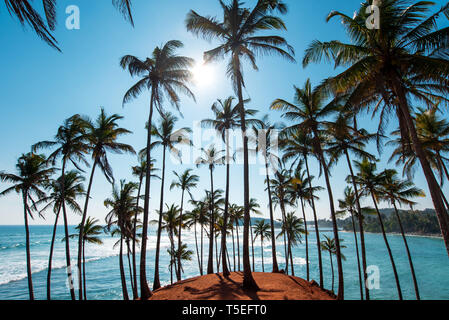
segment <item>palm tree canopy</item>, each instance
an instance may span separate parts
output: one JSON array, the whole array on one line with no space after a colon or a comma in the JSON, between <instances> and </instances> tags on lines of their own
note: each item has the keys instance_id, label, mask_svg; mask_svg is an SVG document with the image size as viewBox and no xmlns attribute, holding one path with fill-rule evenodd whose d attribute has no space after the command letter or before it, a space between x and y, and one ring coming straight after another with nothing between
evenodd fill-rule
<instances>
[{"instance_id":1,"label":"palm tree canopy","mask_svg":"<svg viewBox=\"0 0 449 320\"><path fill-rule=\"evenodd\" d=\"M199 176L190 173L194 170L190 169L186 169L181 175L175 171L173 171L173 174L178 178L172 182L170 186L170 190L174 189L175 187L188 192L191 198L192 198L191 189L196 188L197 184L199 181Z\"/></svg>"}]
</instances>

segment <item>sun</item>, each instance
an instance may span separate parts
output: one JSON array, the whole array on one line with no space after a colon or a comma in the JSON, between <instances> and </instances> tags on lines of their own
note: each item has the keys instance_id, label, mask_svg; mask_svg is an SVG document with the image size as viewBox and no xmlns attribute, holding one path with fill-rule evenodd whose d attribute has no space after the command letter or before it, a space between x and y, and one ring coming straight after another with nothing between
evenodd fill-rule
<instances>
[{"instance_id":1,"label":"sun","mask_svg":"<svg viewBox=\"0 0 449 320\"><path fill-rule=\"evenodd\" d=\"M192 70L193 78L194 83L198 86L201 87L209 86L214 82L215 78L215 73L214 69L211 65L207 64L199 63L194 66Z\"/></svg>"}]
</instances>

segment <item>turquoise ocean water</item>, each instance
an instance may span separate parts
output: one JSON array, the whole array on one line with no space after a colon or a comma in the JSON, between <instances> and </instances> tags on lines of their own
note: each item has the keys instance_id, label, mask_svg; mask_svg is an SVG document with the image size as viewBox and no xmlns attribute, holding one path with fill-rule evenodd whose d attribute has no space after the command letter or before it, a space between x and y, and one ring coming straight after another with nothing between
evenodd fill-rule
<instances>
[{"instance_id":1,"label":"turquoise ocean water","mask_svg":"<svg viewBox=\"0 0 449 320\"><path fill-rule=\"evenodd\" d=\"M413 258L422 299L449 300L449 260L442 240L437 238L415 237L407 237ZM25 255L24 226L0 226L0 300L22 300L28 298ZM88 245L86 249L87 295L90 300L106 300L121 299L122 295L119 270L118 249L113 247L117 239L103 234L104 245ZM397 292L389 258L381 234L366 234L368 265L378 266L380 288L370 292L373 299L397 299ZM46 299L46 282L48 259L52 227L48 226L32 226L31 231L31 250L34 291L37 299ZM58 227L52 275L52 298L61 300L70 298L67 283L64 242L60 242L63 236L63 227ZM360 299L354 237L352 233L340 232L347 248L342 250L347 259L344 263L345 291L346 299ZM388 235L397 266L403 293L405 299L414 299L414 294L412 280L402 238L396 235ZM183 241L188 243L190 249L194 251L193 260L183 264L185 272L183 279L199 275L193 231L185 231ZM305 242L294 249L294 262L296 276L306 278ZM168 236L162 236L161 281L163 285L169 284L170 278L167 250L169 246ZM309 255L311 278L319 281L315 234L311 233L309 240ZM154 228L150 228L147 275L151 284L153 276L154 264L155 232ZM331 273L328 253L323 253L325 287L331 289ZM259 239L254 246L256 271L262 271L261 247ZM267 241L264 245L265 270L271 270L271 247ZM277 241L279 267L284 267L283 242ZM76 241L72 240L71 249L73 265L76 259ZM207 262L207 240L204 239L205 266ZM228 241L228 248L232 265L232 242ZM324 230L321 234L332 235L329 230ZM73 226L69 232L73 234ZM125 255L125 267L127 262Z\"/></svg>"}]
</instances>

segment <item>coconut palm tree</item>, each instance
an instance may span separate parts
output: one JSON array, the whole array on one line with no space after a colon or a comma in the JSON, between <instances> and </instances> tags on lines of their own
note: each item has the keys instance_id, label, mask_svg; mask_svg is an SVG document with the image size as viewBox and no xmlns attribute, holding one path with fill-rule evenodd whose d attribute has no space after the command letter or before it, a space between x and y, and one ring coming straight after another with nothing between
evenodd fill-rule
<instances>
[{"instance_id":1,"label":"coconut palm tree","mask_svg":"<svg viewBox=\"0 0 449 320\"><path fill-rule=\"evenodd\" d=\"M258 236L259 237L261 242L261 247L262 267L262 272L266 272L264 270L264 264L263 247L264 239L266 239L270 240L272 236L269 223L268 225L265 220L261 220L256 223L257 224L253 227L254 229L254 235L256 240Z\"/></svg>"},{"instance_id":2,"label":"coconut palm tree","mask_svg":"<svg viewBox=\"0 0 449 320\"><path fill-rule=\"evenodd\" d=\"M278 235L278 237L283 236L281 235L287 234L288 244L287 242L288 252L287 259L290 258L292 276L295 276L293 260L292 247L297 245L302 242L302 235L305 234L304 224L304 220L296 217L294 212L286 213L285 219L281 231Z\"/></svg>"},{"instance_id":3,"label":"coconut palm tree","mask_svg":"<svg viewBox=\"0 0 449 320\"><path fill-rule=\"evenodd\" d=\"M31 0L5 0L5 4L8 11L11 16L15 16L23 27L26 24L32 28L39 38L40 38L49 45L61 52L57 41L52 32L56 29L57 20L56 13L57 0L43 0L42 5L45 17L44 19L29 1ZM123 14L124 18L130 22L134 27L134 24L131 9L131 0L113 0L113 5Z\"/></svg>"},{"instance_id":4,"label":"coconut palm tree","mask_svg":"<svg viewBox=\"0 0 449 320\"><path fill-rule=\"evenodd\" d=\"M83 288L84 300L87 300L86 272L85 267L85 244L87 243L91 244L102 245L103 243L99 235L103 234L104 228L97 224L100 220L88 217L85 223L84 230L84 235L82 251L83 267ZM79 233L75 234L69 235L69 238L77 238L79 235ZM79 224L74 230L79 230L81 226ZM67 239L63 237L63 241L67 241ZM79 212L81 212L81 208L79 208Z\"/></svg>"},{"instance_id":5,"label":"coconut palm tree","mask_svg":"<svg viewBox=\"0 0 449 320\"><path fill-rule=\"evenodd\" d=\"M366 22L371 14L371 2L367 0L361 4L361 8L353 18L337 11L330 12L327 21L335 17L339 18L346 29L351 43L336 41L325 42L314 41L306 51L303 61L303 66L326 59L335 62L334 67L342 67L346 69L336 76L326 80L323 84L326 90L337 94L351 90L350 104L360 109L378 102L373 111L380 111L380 129L384 126L388 114L395 114L401 130L401 137L404 142L411 141L411 147L419 160L425 176L434 205L448 254L449 256L449 219L438 183L434 175L419 137L413 119L413 109L409 103L414 97L427 105L434 105L438 99L447 103L447 77L449 73L449 61L446 54L446 44L449 37L449 28L439 29L438 17L449 12L449 3L434 13L430 13L436 3L423 1L415 2L410 1L382 0L379 4L379 29L370 28Z\"/></svg>"},{"instance_id":6,"label":"coconut palm tree","mask_svg":"<svg viewBox=\"0 0 449 320\"><path fill-rule=\"evenodd\" d=\"M414 285L415 293L417 300L420 300L419 290L414 268L413 262L403 227L398 210L397 204L403 204L411 206L415 204L411 199L417 197L425 197L424 191L414 186L413 182L408 180L402 181L398 179L396 170L385 170L385 178L381 187L381 190L385 199L394 207L397 220L399 225L406 250Z\"/></svg>"},{"instance_id":7,"label":"coconut palm tree","mask_svg":"<svg viewBox=\"0 0 449 320\"><path fill-rule=\"evenodd\" d=\"M66 204L73 212L81 214L82 210L77 201L77 198L85 194L83 183L86 179L77 171L73 170L66 173L64 178L62 176L55 180L51 180L48 182L47 189L50 189L50 194L47 196L36 202L36 206L42 203L46 203L45 207L40 211L42 212L52 207L55 216L55 220L52 234L52 238L50 248L47 276L47 300L51 300L51 278L54 247L58 222L62 207L62 203L64 200ZM62 191L62 180L64 179L64 194Z\"/></svg>"},{"instance_id":8,"label":"coconut palm tree","mask_svg":"<svg viewBox=\"0 0 449 320\"><path fill-rule=\"evenodd\" d=\"M62 199L65 197L65 188L66 166L70 163L79 170L82 171L78 164L80 162L88 166L85 156L88 152L90 150L86 140L86 133L87 125L80 115L74 115L64 121L63 125L59 127L57 132L53 141L42 141L32 146L32 150L35 152L42 149L55 148L55 150L48 156L48 161L55 165L57 161L60 157L62 161L61 184ZM70 284L72 281L72 275L69 239L65 244L66 256L67 274ZM66 201L61 201L63 215L65 236L68 240L69 235L67 218ZM70 286L70 292L72 301L76 299L74 286Z\"/></svg>"},{"instance_id":9,"label":"coconut palm tree","mask_svg":"<svg viewBox=\"0 0 449 320\"><path fill-rule=\"evenodd\" d=\"M188 245L184 243L182 243L180 248L174 251L171 250L173 249L166 249L169 254L171 258L169 268L172 268L173 265L178 258L179 256L181 259L181 261L191 261L192 259L193 251L188 249ZM181 273L184 273L184 269L181 265Z\"/></svg>"},{"instance_id":10,"label":"coconut palm tree","mask_svg":"<svg viewBox=\"0 0 449 320\"><path fill-rule=\"evenodd\" d=\"M155 107L161 114L164 95L178 110L180 106L180 99L178 93L182 92L194 100L194 95L189 88L187 84L191 83L192 75L189 70L193 65L193 59L176 55L175 51L183 46L182 42L173 40L166 43L162 48L156 47L152 53L152 57L143 60L131 55L127 55L122 58L120 64L123 69L127 69L132 77L136 76L140 78L138 82L131 87L124 96L123 103L124 104L139 96L141 92L148 89L151 93L149 116L147 123L152 125L153 119L153 112ZM147 282L146 271L146 256L148 225L150 186L150 179L146 179L145 186L145 193L142 237L140 263L140 273L141 299L148 299L152 294ZM151 144L152 146L151 126L148 126L147 134L146 159L151 159ZM147 176L150 175L149 168L147 168Z\"/></svg>"},{"instance_id":11,"label":"coconut palm tree","mask_svg":"<svg viewBox=\"0 0 449 320\"><path fill-rule=\"evenodd\" d=\"M235 204L231 204L229 208L230 212L230 217L231 221L235 224L236 235L237 239L237 269L234 266L234 270L238 270L239 271L241 270L240 255L240 249L239 230L239 226L240 226L239 222L243 220L244 214L244 208ZM235 251L234 253L234 260L235 260ZM234 261L234 265L235 265L235 261Z\"/></svg>"},{"instance_id":12,"label":"coconut palm tree","mask_svg":"<svg viewBox=\"0 0 449 320\"><path fill-rule=\"evenodd\" d=\"M385 173L376 173L377 167L376 162L372 162L365 158L362 162L355 161L355 164L358 172L355 178L356 183L360 186L360 193L366 196L371 197L374 204L381 228L383 237L389 256L392 266L397 288L399 299L402 300L402 293L395 262L391 250L386 234L382 217L378 207L378 200L381 199L382 190L382 186L385 180Z\"/></svg>"},{"instance_id":13,"label":"coconut palm tree","mask_svg":"<svg viewBox=\"0 0 449 320\"><path fill-rule=\"evenodd\" d=\"M180 175L175 171L172 173L178 178L172 182L170 186L170 190L177 188L181 189L181 196L180 217L180 221L184 221L183 217L184 197L186 190L192 200L191 190L196 188L197 184L199 181L199 176L195 175L196 174L191 174L192 169L188 169ZM182 228L183 224L180 222L178 230L178 248L177 252L181 254L183 253L182 248L182 239L181 241L182 233ZM181 273L182 267L181 260L182 256L178 256L177 267L178 265L177 274L177 278L179 282L181 279Z\"/></svg>"},{"instance_id":14,"label":"coconut palm tree","mask_svg":"<svg viewBox=\"0 0 449 320\"><path fill-rule=\"evenodd\" d=\"M312 144L313 148L316 153L325 178L328 193L334 237L337 249L336 254L338 270L338 279L339 287L337 297L340 300L344 299L344 288L343 267L340 254L338 230L332 189L330 181L330 177L329 165L325 157L323 146L323 140L324 126L327 122L325 119L337 111L337 102L333 98L327 105L325 102L328 98L328 94L319 88L313 89L309 78L303 88L294 87L295 91L295 104L290 103L282 99L278 99L273 102L271 108L275 110L281 110L285 111L284 117L290 120L300 122L285 129L287 133L302 130L312 135Z\"/></svg>"},{"instance_id":15,"label":"coconut palm tree","mask_svg":"<svg viewBox=\"0 0 449 320\"><path fill-rule=\"evenodd\" d=\"M230 131L240 127L240 111L239 104L234 105L234 97L231 96L224 100L219 99L212 105L211 109L214 113L215 119L206 119L201 122L203 126L214 128L218 134L220 134L226 145L226 186L225 203L223 219L224 219L222 234L221 245L223 268L223 273L226 278L229 274L228 266L226 264L226 228L229 215L228 213L229 203L229 197L230 167L230 163L232 160L230 146ZM246 116L254 116L258 111L245 109ZM255 121L254 119L247 119L247 125Z\"/></svg>"},{"instance_id":16,"label":"coconut palm tree","mask_svg":"<svg viewBox=\"0 0 449 320\"><path fill-rule=\"evenodd\" d=\"M161 189L160 196L160 203L159 212L163 212L165 179L166 153L168 149L172 156L180 160L181 158L181 152L177 147L180 145L191 145L191 142L187 135L191 132L191 129L186 127L176 130L175 129L176 122L178 121L177 117L168 112L161 114L160 124L152 124L151 135L155 139L151 146L162 146L163 150L162 155ZM160 289L159 266L161 232L162 217L160 215L159 220L157 236L155 262L155 271L153 289L154 290ZM142 156L147 153L145 149L141 151Z\"/></svg>"},{"instance_id":17,"label":"coconut palm tree","mask_svg":"<svg viewBox=\"0 0 449 320\"><path fill-rule=\"evenodd\" d=\"M260 34L269 30L287 30L283 20L276 16L275 12L285 13L287 9L283 1L273 0L258 0L256 4L252 9L244 8L239 0L231 0L228 5L223 1L219 1L223 12L223 21L219 21L215 18L202 16L192 10L188 15L186 21L187 30L198 36L208 39L217 39L220 44L215 48L204 53L204 58L206 62L223 59L225 57L229 57L227 73L237 94L240 110L244 163L244 206L245 207L243 253L244 276L243 287L250 289L259 289L252 276L249 255L249 228L250 223L249 210L250 195L249 190L249 161L248 138L246 134L246 118L243 94L244 83L242 58L248 59L251 63L253 69L257 70L256 59L257 54L276 54L290 61L294 61L293 55L293 48L287 44L286 40L279 36Z\"/></svg>"},{"instance_id":18,"label":"coconut palm tree","mask_svg":"<svg viewBox=\"0 0 449 320\"><path fill-rule=\"evenodd\" d=\"M195 241L197 257L199 269L200 274L203 275L203 235L204 227L207 223L207 206L205 202L191 199L189 202L195 207L186 215L186 219L187 227L191 227L193 225L194 229ZM200 226L200 246L201 250L199 250L198 242L197 229L197 224L201 225Z\"/></svg>"},{"instance_id":19,"label":"coconut palm tree","mask_svg":"<svg viewBox=\"0 0 449 320\"><path fill-rule=\"evenodd\" d=\"M134 194L138 188L138 184L131 182L126 182L125 180L120 180L120 188L118 188L113 184L112 197L105 200L104 204L106 208L111 209L106 216L106 227L109 232L114 225L116 228L113 235L119 234L120 238L119 242L120 246L119 262L121 275L122 291L124 300L129 300L126 283L123 261L123 242L125 239L133 237L133 217L136 213L136 203L137 199Z\"/></svg>"},{"instance_id":20,"label":"coconut palm tree","mask_svg":"<svg viewBox=\"0 0 449 320\"><path fill-rule=\"evenodd\" d=\"M210 215L209 248L209 252L207 272L209 274L213 274L213 240L215 217L215 205L213 196L215 195L214 189L213 176L213 172L216 165L220 165L224 164L226 160L224 155L223 157L224 150L218 150L212 145L207 149L201 148L202 154L203 152L203 157L198 158L196 161L197 166L207 165L210 171L210 180L211 190L209 194L210 198L209 205L211 216Z\"/></svg>"},{"instance_id":21,"label":"coconut palm tree","mask_svg":"<svg viewBox=\"0 0 449 320\"><path fill-rule=\"evenodd\" d=\"M31 265L30 240L28 216L34 219L30 202L32 205L36 201L45 197L46 195L42 189L46 184L51 174L55 171L54 168L49 168L46 160L43 155L30 153L21 155L16 165L17 174L0 172L0 181L13 184L12 186L0 193L0 197L7 195L15 191L16 193L21 194L24 208L25 236L27 273L28 287L30 300L34 300L34 295L32 278Z\"/></svg>"},{"instance_id":22,"label":"coconut palm tree","mask_svg":"<svg viewBox=\"0 0 449 320\"><path fill-rule=\"evenodd\" d=\"M132 133L129 130L119 127L118 121L124 118L117 114L107 115L102 107L100 113L93 123L90 119L84 118L83 120L86 130L85 137L89 146L93 163L88 185L82 218L80 225L78 244L78 258L79 294L79 299L83 300L82 271L82 242L85 222L87 217L89 203L95 170L99 166L107 181L112 184L114 183L113 171L107 156L109 151L117 154L128 153L135 154L134 149L130 145L118 142L118 138L124 135Z\"/></svg>"},{"instance_id":23,"label":"coconut palm tree","mask_svg":"<svg viewBox=\"0 0 449 320\"><path fill-rule=\"evenodd\" d=\"M332 256L336 254L336 245L335 240L325 235L324 234L325 240L321 242L321 246L323 251L325 251L329 252L330 261L332 274L332 291L334 291L334 272L333 261ZM342 253L342 259L346 261L346 258ZM342 244L341 243L341 248L346 248L346 246ZM341 241L345 241L342 238Z\"/></svg>"},{"instance_id":24,"label":"coconut palm tree","mask_svg":"<svg viewBox=\"0 0 449 320\"><path fill-rule=\"evenodd\" d=\"M262 212L259 210L260 206L255 198L251 198L250 201L249 206L250 210L250 214L253 214L262 215ZM255 258L254 243L254 239L255 239L253 235L252 221L251 219L250 226L251 245L252 255L252 265L253 273L255 270Z\"/></svg>"}]
</instances>

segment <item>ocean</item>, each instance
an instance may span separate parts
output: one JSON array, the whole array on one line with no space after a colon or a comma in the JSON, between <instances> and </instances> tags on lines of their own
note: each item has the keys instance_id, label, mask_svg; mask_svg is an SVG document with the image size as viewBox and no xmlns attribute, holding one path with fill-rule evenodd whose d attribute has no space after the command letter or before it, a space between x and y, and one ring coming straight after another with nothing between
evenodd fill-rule
<instances>
[{"instance_id":1,"label":"ocean","mask_svg":"<svg viewBox=\"0 0 449 320\"><path fill-rule=\"evenodd\" d=\"M419 287L422 299L439 300L449 300L449 260L442 239L410 236L408 240L413 259ZM103 245L86 245L87 298L91 300L113 300L122 299L118 254L119 248L114 246L117 239L106 234L102 235ZM28 292L26 270L24 226L0 226L0 300L28 300ZM391 265L381 234L366 234L367 264L379 271L378 286L371 291L371 298L379 300L386 299L397 299L397 293ZM48 258L52 230L52 226L31 226L30 230L33 285L36 299L45 299ZM343 264L345 284L345 299L360 300L358 273L354 237L352 233L340 232L345 247L342 252L347 257ZM59 226L57 232L57 237L53 261L52 282L52 298L60 300L70 299L65 266L65 246L63 242L63 228ZM389 240L398 270L404 299L415 299L414 290L408 262L401 235L387 235ZM183 279L200 275L195 248L195 240L193 231L183 231L183 240L193 252L192 261L183 262L184 272ZM169 258L167 252L170 243L165 233L162 237L160 276L162 285L170 284ZM305 241L293 249L295 275L306 279ZM315 233L309 235L309 257L311 278L319 282L319 277ZM156 238L154 226L149 229L147 276L151 285L154 272L154 257ZM323 252L324 282L326 288L331 289L331 271L328 253ZM263 249L265 271L271 271L271 242L265 241ZM256 271L262 271L261 244L258 238L254 245ZM277 239L277 257L280 268L284 267L284 249L282 241ZM72 238L71 243L72 268L75 264L77 241ZM228 248L232 269L233 265L231 236L229 237ZM204 265L207 266L207 239L204 239ZM128 263L124 255L125 271L129 280ZM323 230L321 234L332 236L331 230ZM337 288L337 272L335 274L335 288ZM242 241L243 230L240 230L240 241ZM131 296L131 288L128 280L128 289ZM74 227L70 227L70 233L74 233ZM334 267L336 272L336 262L334 257Z\"/></svg>"}]
</instances>

